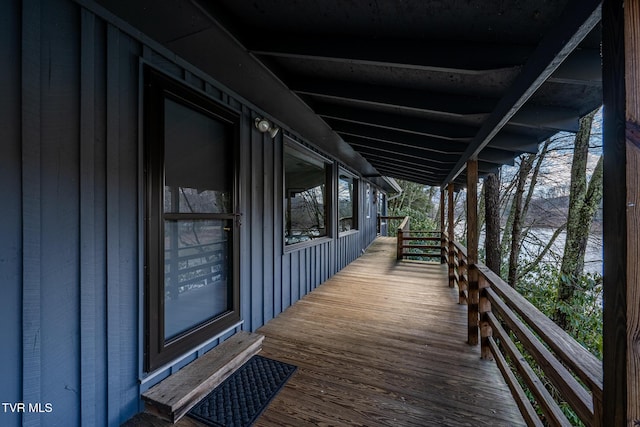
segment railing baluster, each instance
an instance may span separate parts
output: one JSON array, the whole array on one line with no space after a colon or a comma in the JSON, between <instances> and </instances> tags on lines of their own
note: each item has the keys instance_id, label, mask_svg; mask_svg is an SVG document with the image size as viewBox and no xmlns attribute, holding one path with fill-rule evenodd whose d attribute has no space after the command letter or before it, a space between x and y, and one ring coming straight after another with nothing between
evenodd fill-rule
<instances>
[{"instance_id":1,"label":"railing baluster","mask_svg":"<svg viewBox=\"0 0 640 427\"><path fill-rule=\"evenodd\" d=\"M458 280L457 284L459 292L459 304L468 304L468 266L465 251L461 248L457 248L458 270Z\"/></svg>"},{"instance_id":2,"label":"railing baluster","mask_svg":"<svg viewBox=\"0 0 640 427\"><path fill-rule=\"evenodd\" d=\"M492 329L489 323L488 315L491 313L491 303L485 291L490 285L485 276L480 274L478 278L479 298L480 333L481 337L481 358L487 360L493 360L492 353L489 344L489 339L492 335Z\"/></svg>"},{"instance_id":3,"label":"railing baluster","mask_svg":"<svg viewBox=\"0 0 640 427\"><path fill-rule=\"evenodd\" d=\"M476 264L471 264L467 265L468 287L467 305L468 309L468 338L467 343L470 345L478 345L479 339L478 337L479 333L479 300L478 277L478 272Z\"/></svg>"}]
</instances>

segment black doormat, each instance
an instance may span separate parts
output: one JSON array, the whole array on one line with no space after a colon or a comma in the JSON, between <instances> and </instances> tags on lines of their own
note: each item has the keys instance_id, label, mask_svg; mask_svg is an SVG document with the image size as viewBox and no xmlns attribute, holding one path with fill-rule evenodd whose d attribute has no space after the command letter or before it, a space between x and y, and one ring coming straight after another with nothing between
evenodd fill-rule
<instances>
[{"instance_id":1,"label":"black doormat","mask_svg":"<svg viewBox=\"0 0 640 427\"><path fill-rule=\"evenodd\" d=\"M217 427L239 427L250 426L259 416L298 367L288 364L256 355L247 362L189 411L188 415L207 425Z\"/></svg>"}]
</instances>

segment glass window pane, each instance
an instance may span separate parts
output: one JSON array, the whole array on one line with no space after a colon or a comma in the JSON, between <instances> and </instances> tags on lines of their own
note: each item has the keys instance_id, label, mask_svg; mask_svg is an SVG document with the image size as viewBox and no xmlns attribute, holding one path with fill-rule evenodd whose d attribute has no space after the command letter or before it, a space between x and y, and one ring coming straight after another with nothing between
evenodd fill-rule
<instances>
[{"instance_id":1,"label":"glass window pane","mask_svg":"<svg viewBox=\"0 0 640 427\"><path fill-rule=\"evenodd\" d=\"M231 138L229 126L225 123L169 99L165 99L164 155L165 161L165 184L164 211L175 213L226 213L231 212L230 200L231 184L231 155L227 142Z\"/></svg>"},{"instance_id":2,"label":"glass window pane","mask_svg":"<svg viewBox=\"0 0 640 427\"><path fill-rule=\"evenodd\" d=\"M284 158L285 174L285 196L286 200L285 223L285 244L292 244L311 240L315 238L327 235L326 224L327 178L327 172L325 163L285 146Z\"/></svg>"},{"instance_id":3,"label":"glass window pane","mask_svg":"<svg viewBox=\"0 0 640 427\"><path fill-rule=\"evenodd\" d=\"M165 236L165 272L164 277L165 325L165 339L170 339L212 318L231 310L229 297L232 284L228 264L230 250L225 220L188 220L172 221L166 220L164 224Z\"/></svg>"},{"instance_id":4,"label":"glass window pane","mask_svg":"<svg viewBox=\"0 0 640 427\"><path fill-rule=\"evenodd\" d=\"M354 204L355 196L355 189L353 177L340 173L338 183L338 228L340 232L348 231L356 228Z\"/></svg>"}]
</instances>

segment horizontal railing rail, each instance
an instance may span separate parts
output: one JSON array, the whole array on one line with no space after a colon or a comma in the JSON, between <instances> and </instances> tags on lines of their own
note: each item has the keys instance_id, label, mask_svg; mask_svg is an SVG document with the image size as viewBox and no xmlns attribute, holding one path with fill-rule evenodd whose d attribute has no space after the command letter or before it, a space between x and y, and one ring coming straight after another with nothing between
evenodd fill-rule
<instances>
[{"instance_id":1,"label":"horizontal railing rail","mask_svg":"<svg viewBox=\"0 0 640 427\"><path fill-rule=\"evenodd\" d=\"M507 383L528 425L543 426L542 418L548 425L571 426L571 422L562 411L560 401L564 401L586 426L602 426L602 363L593 355L484 264L467 265L466 248L455 241L450 258L450 283L459 288L459 304L469 304L474 300L478 302L479 314L478 319L470 319L470 329L474 321L480 333L481 352L482 358L495 360ZM468 278L470 269L475 269L477 273L479 294L475 298L469 294ZM534 404L530 400L523 388L521 381L528 390ZM548 383L553 386L552 393L544 385Z\"/></svg>"},{"instance_id":2,"label":"horizontal railing rail","mask_svg":"<svg viewBox=\"0 0 640 427\"><path fill-rule=\"evenodd\" d=\"M404 216L400 224L397 228L397 252L396 256L398 260L404 259L410 257L422 259L442 259L442 231L411 230L410 225L411 221L409 216Z\"/></svg>"}]
</instances>

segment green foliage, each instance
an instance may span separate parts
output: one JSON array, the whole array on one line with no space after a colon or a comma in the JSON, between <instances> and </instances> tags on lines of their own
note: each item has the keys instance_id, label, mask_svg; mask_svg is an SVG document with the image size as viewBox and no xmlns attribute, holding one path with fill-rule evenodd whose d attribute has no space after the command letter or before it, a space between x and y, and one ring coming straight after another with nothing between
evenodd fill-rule
<instances>
[{"instance_id":1,"label":"green foliage","mask_svg":"<svg viewBox=\"0 0 640 427\"><path fill-rule=\"evenodd\" d=\"M519 278L516 289L543 313L552 319L556 312L565 313L567 318L566 332L602 361L602 325L603 317L601 296L602 292L602 276L597 274L583 274L576 280L572 280L568 277L561 274L559 265L552 263L540 263L533 266L529 272ZM527 361L541 379L551 394L555 398L571 425L578 426L584 425L568 403L564 402L558 392L545 377L544 373L524 347L513 335L512 338ZM559 299L560 284L573 287L574 291L569 301L563 302ZM521 383L530 399L534 398L525 385ZM539 415L544 418L539 408L537 408Z\"/></svg>"},{"instance_id":2,"label":"green foliage","mask_svg":"<svg viewBox=\"0 0 640 427\"><path fill-rule=\"evenodd\" d=\"M561 275L558 267L547 264L540 264L527 275L519 280L517 290L547 316L552 317L557 310L566 314L568 319L567 332L598 358L602 360L602 325L603 317L601 296L602 292L602 276L598 274L585 274L579 277L577 281L570 283L569 279ZM565 284L576 287L571 300L565 302L560 302L558 296L560 281Z\"/></svg>"},{"instance_id":3,"label":"green foliage","mask_svg":"<svg viewBox=\"0 0 640 427\"><path fill-rule=\"evenodd\" d=\"M410 229L415 230L434 231L439 229L439 225L435 218L439 218L439 213L433 201L433 198L435 193L434 188L408 181L398 180L399 185L403 188L402 194L389 202L388 216L410 216ZM400 221L398 220L390 223L389 232L389 236L395 236L397 227Z\"/></svg>"}]
</instances>

